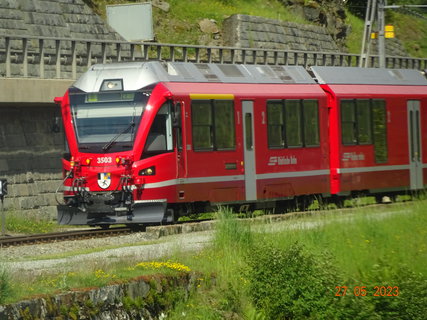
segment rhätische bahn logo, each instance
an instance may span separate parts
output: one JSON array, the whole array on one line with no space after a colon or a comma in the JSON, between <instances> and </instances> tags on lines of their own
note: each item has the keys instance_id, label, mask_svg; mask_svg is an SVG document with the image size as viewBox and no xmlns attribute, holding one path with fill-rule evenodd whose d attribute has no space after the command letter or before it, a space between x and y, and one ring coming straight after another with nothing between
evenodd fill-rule
<instances>
[{"instance_id":1,"label":"rh\u00e4tische bahn logo","mask_svg":"<svg viewBox=\"0 0 427 320\"><path fill-rule=\"evenodd\" d=\"M98 173L98 183L99 187L103 189L107 189L111 184L111 173Z\"/></svg>"}]
</instances>

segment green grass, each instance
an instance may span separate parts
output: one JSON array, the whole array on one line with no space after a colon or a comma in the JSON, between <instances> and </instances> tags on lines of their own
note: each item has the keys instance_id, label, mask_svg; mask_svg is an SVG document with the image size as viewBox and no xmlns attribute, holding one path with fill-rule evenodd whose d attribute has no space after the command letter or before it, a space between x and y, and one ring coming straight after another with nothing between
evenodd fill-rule
<instances>
[{"instance_id":1,"label":"green grass","mask_svg":"<svg viewBox=\"0 0 427 320\"><path fill-rule=\"evenodd\" d=\"M351 31L346 40L346 44L349 52L351 53L355 53L360 54L362 46L362 42L364 29L364 21L350 13L347 9L346 11L347 19L346 18L346 23L350 25L351 25Z\"/></svg>"},{"instance_id":2,"label":"green grass","mask_svg":"<svg viewBox=\"0 0 427 320\"><path fill-rule=\"evenodd\" d=\"M167 260L163 261L157 261L145 262L137 261L124 260L113 262L105 261L101 262L97 261L89 261L77 267L71 271L65 271L60 268L55 273L47 272L36 275L30 272L17 274L0 266L0 303L9 303L26 299L43 294L54 294L67 291L71 289L101 287L113 283L127 282L131 279L142 276L155 274L170 275L174 275L192 271L187 266L177 262Z\"/></svg>"},{"instance_id":3,"label":"green grass","mask_svg":"<svg viewBox=\"0 0 427 320\"><path fill-rule=\"evenodd\" d=\"M427 201L421 200L380 207L358 207L351 209L313 212L310 216L273 224L257 223L239 220L225 207L219 211L217 229L211 246L195 254L178 250L168 258L204 275L197 280L198 290L190 296L190 300L181 302L168 314L168 319L223 319L227 318L264 319L275 319L286 311L289 319L309 318L320 319L329 315L331 319L343 317L359 319L400 317L404 319L420 319L427 304L427 229ZM100 262L86 262L73 270L41 275L16 275L8 269L0 277L0 287L8 291L6 302L15 301L29 295L67 290L71 288L102 286L112 282L122 281L152 272L173 273L181 270L154 263L145 268L136 267L139 261L127 260L113 262L107 260ZM373 297L374 285L399 287L401 297ZM350 294L345 297L335 297L336 287L347 286ZM364 297L354 297L353 290L365 286L370 294Z\"/></svg>"},{"instance_id":4,"label":"green grass","mask_svg":"<svg viewBox=\"0 0 427 320\"><path fill-rule=\"evenodd\" d=\"M201 283L201 290L188 301L179 305L171 315L171 319L180 319L183 313L194 319L221 319L238 315L250 319L275 319L271 314L271 302L257 300L251 295L259 288L273 286L275 302L283 301L275 310L282 310L284 305L293 311L289 319L311 318L322 319L320 315L307 315L305 307L289 304L290 298L286 296L295 286L283 293L278 292L292 279L301 279L295 282L301 285L306 301L305 305L323 310L325 317L328 311L330 318L353 317L358 319L379 317L387 318L394 314L408 314L407 318L421 319L425 301L413 302L420 293L427 294L427 231L425 227L427 223L427 202L421 201L380 208L359 208L343 211L337 210L281 223L282 230L276 225L250 225L239 223L226 212L221 219L212 248L205 250L194 256L179 256L182 261L194 269L209 274L213 273L217 275L216 285ZM402 292L401 297L373 297L375 285L399 287ZM348 286L351 293L344 297L335 297L336 286ZM367 297L354 297L354 290L366 286ZM287 256L292 257L299 256L295 266L288 259L276 260L280 255ZM267 261L247 272L250 261ZM264 267L266 276L255 278L254 270L258 271ZM323 269L306 269L315 265L325 265ZM322 282L314 286L315 278ZM334 309L327 309L324 305L332 305ZM268 277L263 286L262 277ZM280 284L274 290L274 281ZM299 270L306 271L305 275L299 274ZM275 267L285 263L287 267ZM268 290L260 295L268 296ZM307 282L303 279L313 279ZM204 307L193 308L200 305Z\"/></svg>"},{"instance_id":5,"label":"green grass","mask_svg":"<svg viewBox=\"0 0 427 320\"><path fill-rule=\"evenodd\" d=\"M364 270L368 270L377 264L386 261L393 265L399 265L403 263L410 264L412 269L416 272L426 272L425 260L427 262L427 231L424 226L427 225L426 204L417 202L413 204L403 204L392 207L368 208L357 208L346 214L336 213L311 218L303 221L313 225L312 228L303 229L297 228L284 232L279 232L272 235L267 233L259 237L273 238L275 243L280 243L284 248L295 242L303 243L308 249L319 253L326 250L333 254L336 258L339 268L346 271L346 276L361 276Z\"/></svg>"},{"instance_id":6,"label":"green grass","mask_svg":"<svg viewBox=\"0 0 427 320\"><path fill-rule=\"evenodd\" d=\"M199 44L208 45L212 39L202 33L199 28L198 22L203 19L214 19L221 29L223 20L233 14L245 14L305 24L310 23L302 17L291 11L278 0L200 0L196 1L188 0L169 0L170 8L169 13L153 7L153 18L154 30L157 42L195 45ZM427 57L427 21L423 19L391 10L387 10L386 23L394 25L397 38L401 40L410 54L416 57ZM364 24L364 20L354 16L346 10L347 16L346 23L351 25L351 32L346 42L349 53L360 54ZM119 4L131 2L126 0L84 0L99 14L105 18L105 4Z\"/></svg>"},{"instance_id":7,"label":"green grass","mask_svg":"<svg viewBox=\"0 0 427 320\"><path fill-rule=\"evenodd\" d=\"M207 44L211 39L202 39L203 34L198 25L199 21L206 18L215 20L221 29L223 20L234 14L243 14L260 16L268 18L302 23L303 19L290 13L287 9L276 0L272 1L254 0L249 1L239 0L232 1L210 0L190 1L170 0L171 10L167 13L154 9L154 28L157 41L161 43L196 44Z\"/></svg>"},{"instance_id":8,"label":"green grass","mask_svg":"<svg viewBox=\"0 0 427 320\"><path fill-rule=\"evenodd\" d=\"M5 216L6 224L6 233L32 234L41 233L45 233L52 232L58 229L57 223L45 217L38 214L32 213L21 213L17 211L13 210L8 210L4 212ZM0 229L2 223L0 218Z\"/></svg>"}]
</instances>

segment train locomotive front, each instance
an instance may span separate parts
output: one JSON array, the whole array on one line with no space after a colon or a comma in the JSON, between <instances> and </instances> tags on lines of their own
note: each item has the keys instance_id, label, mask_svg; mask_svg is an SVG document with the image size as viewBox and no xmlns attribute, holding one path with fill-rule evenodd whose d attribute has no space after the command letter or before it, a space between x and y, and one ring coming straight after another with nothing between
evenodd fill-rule
<instances>
[{"instance_id":1,"label":"train locomotive front","mask_svg":"<svg viewBox=\"0 0 427 320\"><path fill-rule=\"evenodd\" d=\"M144 196L144 187L147 183L153 183L157 179L166 180L176 178L175 166L176 160L172 145L172 112L167 91L159 82L157 73L148 64L122 64L109 65L94 65L69 89L63 97L54 99L61 107L68 149L63 159L64 191L64 204L58 205L58 222L62 224L83 225L137 224L167 222L172 220L167 207L168 196L174 191L163 187L159 196L152 192L148 198Z\"/></svg>"}]
</instances>

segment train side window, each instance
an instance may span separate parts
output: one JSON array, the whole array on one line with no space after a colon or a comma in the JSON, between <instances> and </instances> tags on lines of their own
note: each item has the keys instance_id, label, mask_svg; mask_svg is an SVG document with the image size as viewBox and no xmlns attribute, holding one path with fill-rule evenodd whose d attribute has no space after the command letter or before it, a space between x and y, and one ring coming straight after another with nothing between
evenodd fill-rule
<instances>
[{"instance_id":1,"label":"train side window","mask_svg":"<svg viewBox=\"0 0 427 320\"><path fill-rule=\"evenodd\" d=\"M193 101L191 106L192 110L192 121L193 143L194 150L213 150L213 120L211 102L210 100L202 100L200 101Z\"/></svg>"},{"instance_id":2,"label":"train side window","mask_svg":"<svg viewBox=\"0 0 427 320\"><path fill-rule=\"evenodd\" d=\"M193 142L194 150L199 151L228 150L235 150L235 134L234 111L234 104L232 100L192 100L192 120Z\"/></svg>"},{"instance_id":3,"label":"train side window","mask_svg":"<svg viewBox=\"0 0 427 320\"><path fill-rule=\"evenodd\" d=\"M300 100L285 100L285 119L286 145L289 147L302 147L302 134L301 129L302 125L301 117L302 117Z\"/></svg>"},{"instance_id":4,"label":"train side window","mask_svg":"<svg viewBox=\"0 0 427 320\"><path fill-rule=\"evenodd\" d=\"M310 147L319 145L319 127L318 100L297 100L289 99L287 100L273 100L267 101L267 114L268 146L271 149L277 148Z\"/></svg>"},{"instance_id":5,"label":"train side window","mask_svg":"<svg viewBox=\"0 0 427 320\"><path fill-rule=\"evenodd\" d=\"M214 100L214 106L215 138L215 146L217 150L230 150L235 148L234 108L233 100Z\"/></svg>"},{"instance_id":6,"label":"train side window","mask_svg":"<svg viewBox=\"0 0 427 320\"><path fill-rule=\"evenodd\" d=\"M387 131L386 121L387 117L386 112L386 105L385 100L374 99L376 100L372 100L373 135L375 154L375 159L377 163L384 163L388 161Z\"/></svg>"},{"instance_id":7,"label":"train side window","mask_svg":"<svg viewBox=\"0 0 427 320\"><path fill-rule=\"evenodd\" d=\"M357 121L357 139L359 144L372 144L372 126L371 117L370 100L364 99L356 99Z\"/></svg>"},{"instance_id":8,"label":"train side window","mask_svg":"<svg viewBox=\"0 0 427 320\"><path fill-rule=\"evenodd\" d=\"M357 143L356 136L356 125L355 108L355 104L354 100L342 100L340 105L341 107L341 120L342 142L345 145L352 145Z\"/></svg>"},{"instance_id":9,"label":"train side window","mask_svg":"<svg viewBox=\"0 0 427 320\"><path fill-rule=\"evenodd\" d=\"M268 144L269 148L283 148L285 145L284 134L284 126L283 105L282 101L267 101L267 111L268 133Z\"/></svg>"},{"instance_id":10,"label":"train side window","mask_svg":"<svg viewBox=\"0 0 427 320\"><path fill-rule=\"evenodd\" d=\"M303 100L303 104L304 132L304 140L306 146L317 146L320 144L319 133L319 125L318 104L318 100Z\"/></svg>"}]
</instances>

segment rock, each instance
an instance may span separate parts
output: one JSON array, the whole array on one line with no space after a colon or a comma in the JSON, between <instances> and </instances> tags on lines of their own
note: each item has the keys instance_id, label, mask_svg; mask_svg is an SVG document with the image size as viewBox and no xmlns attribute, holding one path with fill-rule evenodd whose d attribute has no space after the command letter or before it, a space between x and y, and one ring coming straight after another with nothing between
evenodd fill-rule
<instances>
[{"instance_id":1,"label":"rock","mask_svg":"<svg viewBox=\"0 0 427 320\"><path fill-rule=\"evenodd\" d=\"M165 1L161 0L151 0L152 6L153 6L160 9L165 12L169 12L170 8L170 4Z\"/></svg>"},{"instance_id":2,"label":"rock","mask_svg":"<svg viewBox=\"0 0 427 320\"><path fill-rule=\"evenodd\" d=\"M199 26L202 32L207 33L216 34L214 33L219 33L220 30L216 24L216 21L211 19L204 19L200 21L199 22Z\"/></svg>"}]
</instances>

